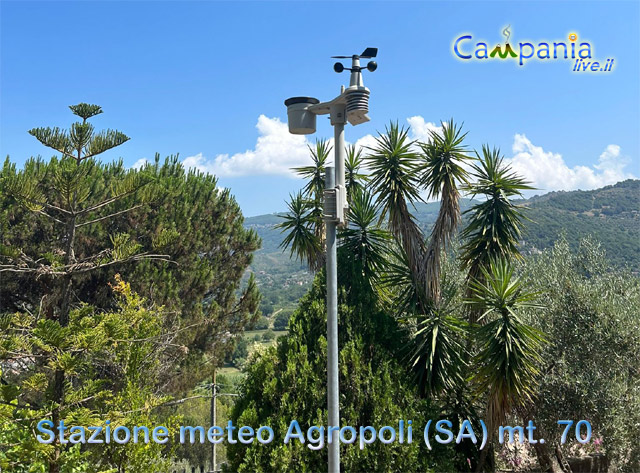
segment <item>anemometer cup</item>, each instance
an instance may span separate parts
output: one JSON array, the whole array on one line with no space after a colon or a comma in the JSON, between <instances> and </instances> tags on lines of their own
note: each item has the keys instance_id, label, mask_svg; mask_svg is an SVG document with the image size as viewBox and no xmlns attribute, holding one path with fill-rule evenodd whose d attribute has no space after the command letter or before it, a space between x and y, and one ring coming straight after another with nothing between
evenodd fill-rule
<instances>
[{"instance_id":1,"label":"anemometer cup","mask_svg":"<svg viewBox=\"0 0 640 473\"><path fill-rule=\"evenodd\" d=\"M313 134L316 130L316 114L312 113L308 108L319 103L318 99L310 97L293 97L286 100L284 103L287 109L289 132L292 134L300 135Z\"/></svg>"}]
</instances>

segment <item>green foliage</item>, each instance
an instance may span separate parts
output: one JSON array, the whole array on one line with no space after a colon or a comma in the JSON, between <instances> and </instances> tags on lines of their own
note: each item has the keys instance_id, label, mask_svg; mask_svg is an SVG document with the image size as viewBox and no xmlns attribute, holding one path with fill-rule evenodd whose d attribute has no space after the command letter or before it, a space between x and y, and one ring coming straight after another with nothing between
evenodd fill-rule
<instances>
[{"instance_id":1,"label":"green foliage","mask_svg":"<svg viewBox=\"0 0 640 473\"><path fill-rule=\"evenodd\" d=\"M325 167L331 148L326 140L317 140L315 147L309 147L313 165L295 168L295 172L307 180L304 189L296 195L291 197L289 207L291 218L285 216L285 221L278 226L283 231L290 230L282 244L282 248L291 247L291 255L296 254L300 261L304 261L313 272L318 271L324 263L323 245L324 237L324 224L322 207L325 173Z\"/></svg>"},{"instance_id":2,"label":"green foliage","mask_svg":"<svg viewBox=\"0 0 640 473\"><path fill-rule=\"evenodd\" d=\"M272 329L267 329L262 336L262 340L265 341L270 341L275 339L277 337Z\"/></svg>"},{"instance_id":3,"label":"green foliage","mask_svg":"<svg viewBox=\"0 0 640 473\"><path fill-rule=\"evenodd\" d=\"M380 133L376 139L376 145L368 150L369 152L365 157L365 162L371 173L370 178L371 192L375 194L381 204L381 219L389 215L390 221L395 221L402 202L421 201L418 188L419 181L418 170L418 155L412 150L414 142L408 138L408 130L392 122L384 134ZM403 213L400 218L407 217Z\"/></svg>"},{"instance_id":4,"label":"green foliage","mask_svg":"<svg viewBox=\"0 0 640 473\"><path fill-rule=\"evenodd\" d=\"M0 360L10 368L1 373L3 381L2 391L4 403L0 408L0 468L19 473L48 471L46 467L54 453L54 445L37 443L33 432L38 421L51 418L52 410L56 405L47 394L55 384L54 369L64 369L68 385L74 387L65 391L64 398L59 406L60 417L68 425L103 425L108 418L113 428L119 425L152 425L160 423L154 409L165 401L148 381L159 374L171 337L163 326L169 315L161 308L149 309L145 300L133 292L128 284L117 278L113 289L116 295L116 308L108 313L86 305L72 310L68 327L63 327L51 320L40 319L29 313L6 314L4 320L6 329L0 332ZM126 445L86 447L68 445L62 449L59 464L61 471L105 472L115 468L131 471L151 471L166 468L168 451L159 444L131 444ZM164 416L162 424L176 426L178 419Z\"/></svg>"},{"instance_id":5,"label":"green foliage","mask_svg":"<svg viewBox=\"0 0 640 473\"><path fill-rule=\"evenodd\" d=\"M470 218L460 237L465 241L461 258L471 277L476 278L480 277L480 267L487 267L492 259L519 257L518 245L522 232L523 215L520 207L514 204L510 199L521 196L522 190L533 189L505 164L499 150L483 146L482 156L478 156L479 164L473 164L473 173L474 183L466 187L473 197L480 195L487 198L466 211Z\"/></svg>"},{"instance_id":6,"label":"green foliage","mask_svg":"<svg viewBox=\"0 0 640 473\"><path fill-rule=\"evenodd\" d=\"M453 390L462 385L465 365L464 356L466 350L463 343L467 328L460 318L442 308L433 310L431 314L419 317L411 346L412 369L416 372L416 379L420 392L430 396L440 394L447 390Z\"/></svg>"},{"instance_id":7,"label":"green foliage","mask_svg":"<svg viewBox=\"0 0 640 473\"><path fill-rule=\"evenodd\" d=\"M469 159L464 141L467 134L462 132L462 127L458 125L451 119L446 123L442 123L442 134L435 131L430 132L428 142L419 144L422 150L423 163L421 165L421 185L428 190L428 199L439 198L442 194L455 189L458 182L467 183L468 174L462 164Z\"/></svg>"},{"instance_id":8,"label":"green foliage","mask_svg":"<svg viewBox=\"0 0 640 473\"><path fill-rule=\"evenodd\" d=\"M341 230L339 235L340 241L340 249L344 263L341 270L345 268L354 273L349 275L353 284L363 282L371 291L377 283L385 265L387 249L392 236L383 229L375 227L374 223L377 218L377 209L372 195L364 189L353 190L349 211L349 224L347 228Z\"/></svg>"},{"instance_id":9,"label":"green foliage","mask_svg":"<svg viewBox=\"0 0 640 473\"><path fill-rule=\"evenodd\" d=\"M376 213L371 196L365 192L356 192L353 196L349 228L341 232L341 243L338 254L340 271L339 312L341 409L342 425L391 425L401 418L424 419L431 411L426 401L420 399L409 374L399 363L398 358L407 341L407 335L383 309L374 285L374 272L382 270L388 237L385 231L375 227ZM324 275L320 272L311 291L305 297L289 322L289 335L279 338L275 348L255 352L247 366L247 377L232 416L237 422L256 425L270 425L282 439L291 419L297 419L305 429L312 425L322 425L327 416L325 407L326 343L325 337L326 317ZM435 454L425 455L423 443L382 445L378 443L364 450L345 448L341 461L343 468L370 471L390 469L401 471L428 471L437 464L439 471L452 470L456 461L453 451L442 448ZM296 442L292 445L229 446L230 471L268 471L274 468L316 471L326 464L326 450L312 451Z\"/></svg>"},{"instance_id":10,"label":"green foliage","mask_svg":"<svg viewBox=\"0 0 640 473\"><path fill-rule=\"evenodd\" d=\"M0 315L6 328L1 337L0 362L12 370L2 374L2 383L20 389L2 388L10 409L4 407L1 438L8 437L16 455L0 458L5 464L14 467L28 465L33 439L20 432L33 428L33 419L47 417L87 426L104 420L107 416L115 423L138 419L154 424L148 413L163 401L157 392L179 392L195 385L214 364L219 364L246 324L256 317L259 295L254 276L250 276L241 290L240 281L259 242L254 232L243 229L240 209L227 190L219 191L215 177L184 169L176 157L148 164L141 169L126 169L121 161L102 165L94 157L127 141L128 137L115 129L96 132L86 120L102 112L98 105L80 104L71 107L72 112L83 119L66 130L36 127L29 132L44 145L62 154L46 162L39 158L28 160L20 171L7 159L0 175L0 272L4 278L0 294ZM100 471L115 464L119 470L155 471L167 468L159 445L141 448L134 444L119 449L112 445L98 454L89 447L80 449L55 442L42 450L32 463L47 462L49 471ZM157 312L150 322L129 307L143 304L120 279L116 288L127 300L127 307L115 304L107 286L117 271L124 271L138 293L146 294ZM162 423L173 426L172 417L165 415ZM129 349L118 350L121 343Z\"/></svg>"},{"instance_id":11,"label":"green foliage","mask_svg":"<svg viewBox=\"0 0 640 473\"><path fill-rule=\"evenodd\" d=\"M312 198L319 203L321 200L324 189L324 178L325 166L328 158L331 151L331 147L326 140L317 140L314 148L309 145L309 149L313 164L308 166L293 168L293 171L308 181L304 188L303 192L306 197Z\"/></svg>"},{"instance_id":12,"label":"green foliage","mask_svg":"<svg viewBox=\"0 0 640 473\"><path fill-rule=\"evenodd\" d=\"M36 202L62 208L66 195L84 189L84 209L92 209L104 201L113 201L107 206L84 213L74 240L74 256L84 264L78 270L92 269L91 274L74 276L74 297L85 303L106 308L114 307L107 285L117 271L124 273L134 289L179 315L171 321L175 328L192 326L180 331L176 344L190 348L183 364L171 368L159 382L170 380L170 389L177 391L192 386L205 375L201 361L205 352L215 347L215 356L222 360L226 351L232 349L232 340L218 340L215 336L225 332L238 333L248 321L256 316L257 290L254 279L247 279L239 298L240 281L260 241L254 231L244 229L241 211L228 191L218 191L215 177L184 169L175 156L161 162L157 156L155 162L139 170L126 169L121 161L107 164L86 160L73 171L71 159L44 161L40 159L27 160L22 171L17 171L14 164L6 161L2 171L2 182L16 182L0 190L0 224L4 251L15 256L24 253L52 268L33 267L43 274L36 281L30 273L2 273L3 283L0 289L0 312L40 307L40 301L54 303L47 295L55 285L50 270L59 271L64 264L65 249L55 235L63 230L63 225L41 214L35 215L19 204L25 200L16 198L13 187L28 189L24 182L30 183L42 195ZM139 255L166 255L162 262L152 258L140 260L135 258ZM68 176L60 179L49 179L50 176ZM58 182L76 184L65 187Z\"/></svg>"},{"instance_id":13,"label":"green foliage","mask_svg":"<svg viewBox=\"0 0 640 473\"><path fill-rule=\"evenodd\" d=\"M423 277L426 247L423 234L409 208L414 202L421 201L419 183L419 154L414 151L415 143L409 139L409 130L392 122L385 133L378 133L375 146L368 148L365 162L370 172L369 188L380 210L380 223L388 217L388 228L406 256L406 260L418 286L426 288Z\"/></svg>"},{"instance_id":14,"label":"green foliage","mask_svg":"<svg viewBox=\"0 0 640 473\"><path fill-rule=\"evenodd\" d=\"M315 229L317 222L315 211L316 207L312 201L303 196L302 192L298 192L297 194L293 195L288 203L289 212L281 218L285 220L276 226L284 231L288 231L280 246L284 249L290 247L290 254L300 260L306 262L309 267L313 270L319 269L322 259L320 255L322 251L321 241L315 233Z\"/></svg>"},{"instance_id":15,"label":"green foliage","mask_svg":"<svg viewBox=\"0 0 640 473\"><path fill-rule=\"evenodd\" d=\"M264 316L261 316L255 324L253 328L256 330L265 330L269 328L270 324L270 322L268 318Z\"/></svg>"},{"instance_id":16,"label":"green foliage","mask_svg":"<svg viewBox=\"0 0 640 473\"><path fill-rule=\"evenodd\" d=\"M571 247L575 249L579 247L581 239L588 235L600 242L609 259L614 265L622 267L627 266L636 272L640 270L640 205L640 180L627 180L614 185L589 191L555 192L530 199L524 203L530 208L528 215L534 224L527 226L523 235L524 249L534 251L552 247L555 241L561 237L567 240Z\"/></svg>"},{"instance_id":17,"label":"green foliage","mask_svg":"<svg viewBox=\"0 0 640 473\"><path fill-rule=\"evenodd\" d=\"M438 306L440 298L441 256L449 247L452 240L455 236L461 219L460 206L460 194L457 185L467 183L468 174L463 166L469 159L464 141L466 134L462 132L462 126L456 124L452 119L448 122L442 124L440 133L434 130L430 131L429 142L419 144L422 149L421 184L427 191L428 198L441 198L440 206L437 218L430 235L424 258L424 275L417 274L424 282L426 299Z\"/></svg>"},{"instance_id":18,"label":"green foliage","mask_svg":"<svg viewBox=\"0 0 640 473\"><path fill-rule=\"evenodd\" d=\"M230 355L227 355L227 361L233 365L239 368L243 366L247 359L249 355L249 344L248 340L244 337L238 337L235 347L233 351Z\"/></svg>"},{"instance_id":19,"label":"green foliage","mask_svg":"<svg viewBox=\"0 0 640 473\"><path fill-rule=\"evenodd\" d=\"M561 239L552 248L526 260L521 270L528 286L541 293L539 301L545 310L526 313L528 322L548 334L549 342L544 347L540 369L544 374L536 391L536 402L529 413L543 432L558 433L557 419L587 419L592 423L594 438L599 438L608 456L615 462L617 471L637 471L640 467L640 447L637 441L638 426L640 422L640 287L640 281L626 271L612 268L606 259L601 246L590 239L583 240L577 250L572 250L566 239Z\"/></svg>"},{"instance_id":20,"label":"green foliage","mask_svg":"<svg viewBox=\"0 0 640 473\"><path fill-rule=\"evenodd\" d=\"M286 330L288 326L291 316L293 312L291 309L281 309L276 315L274 319L274 330Z\"/></svg>"},{"instance_id":21,"label":"green foliage","mask_svg":"<svg viewBox=\"0 0 640 473\"><path fill-rule=\"evenodd\" d=\"M488 394L487 420L491 431L503 422L507 413L517 406L526 405L532 403L542 358L540 354L544 339L543 333L523 323L518 313L524 310L542 308L532 302L537 295L524 292L522 281L513 275L513 268L507 260L491 261L488 268L481 267L482 280L473 279L470 283L472 295L467 302L478 308L481 313L480 320L483 324L476 329L478 351L475 362L477 369L473 377L478 394Z\"/></svg>"},{"instance_id":22,"label":"green foliage","mask_svg":"<svg viewBox=\"0 0 640 473\"><path fill-rule=\"evenodd\" d=\"M276 345L254 355L247 367L247 377L241 387L242 394L232 411L232 418L237 425L269 425L274 429L276 438L284 438L290 420L297 419L303 431L312 425L326 425L326 342L324 335L326 324L325 294L320 274L311 291L304 297L290 322L290 334L279 338ZM340 362L341 416L343 425L397 425L398 419L414 419L414 425L435 414L425 401L420 400L412 386L412 382L393 355L404 340L394 320L378 309L371 295L352 293L346 286L340 296ZM454 471L451 450L443 446L429 453L423 443L414 439L412 444L373 444L362 450L353 445L342 448L341 466L346 471ZM229 445L229 471L271 471L275 469L307 472L320 471L326 468L326 449L314 451L296 442L288 445L275 441L267 445Z\"/></svg>"},{"instance_id":23,"label":"green foliage","mask_svg":"<svg viewBox=\"0 0 640 473\"><path fill-rule=\"evenodd\" d=\"M349 145L346 150L345 167L345 184L347 195L350 201L352 195L356 192L363 189L368 180L368 175L360 173L361 167L363 163L362 148L356 148L355 145Z\"/></svg>"}]
</instances>

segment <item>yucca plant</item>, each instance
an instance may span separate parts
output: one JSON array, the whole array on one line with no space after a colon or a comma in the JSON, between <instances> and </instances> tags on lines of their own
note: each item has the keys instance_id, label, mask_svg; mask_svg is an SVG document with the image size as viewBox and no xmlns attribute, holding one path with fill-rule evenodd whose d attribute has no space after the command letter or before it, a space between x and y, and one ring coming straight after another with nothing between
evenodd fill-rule
<instances>
[{"instance_id":1,"label":"yucca plant","mask_svg":"<svg viewBox=\"0 0 640 473\"><path fill-rule=\"evenodd\" d=\"M299 260L306 263L312 271L318 271L324 263L322 242L316 234L314 230L316 222L313 213L314 203L308 199L300 191L292 196L291 194L288 204L288 212L281 217L285 220L275 226L284 232L288 232L279 246L284 249L289 248L291 256L295 256Z\"/></svg>"},{"instance_id":2,"label":"yucca plant","mask_svg":"<svg viewBox=\"0 0 640 473\"><path fill-rule=\"evenodd\" d=\"M340 231L340 258L346 264L341 264L341 267L348 268L351 272L352 283L360 281L371 290L376 286L383 271L387 260L387 253L391 235L385 230L376 225L377 217L377 207L371 194L363 188L359 187L352 190L351 200L349 212L349 226Z\"/></svg>"},{"instance_id":3,"label":"yucca plant","mask_svg":"<svg viewBox=\"0 0 640 473\"><path fill-rule=\"evenodd\" d=\"M478 396L487 396L486 418L490 435L494 435L494 429L503 423L507 414L515 408L532 402L542 361L540 354L545 338L541 332L523 323L519 315L522 310L541 308L534 302L538 294L525 292L520 279L514 276L513 267L507 259L491 259L487 266L480 267L482 277L469 282L470 296L465 302L478 311L484 324L477 326L475 336L478 346L478 351L474 360L474 372L473 379ZM481 469L486 450L481 458L478 471Z\"/></svg>"},{"instance_id":4,"label":"yucca plant","mask_svg":"<svg viewBox=\"0 0 640 473\"><path fill-rule=\"evenodd\" d=\"M427 295L437 303L440 296L440 281L441 275L440 260L442 252L446 250L456 233L461 219L460 206L460 194L457 187L459 183L468 184L468 174L463 165L469 158L464 141L467 134L462 132L462 125L456 125L452 119L442 124L441 131L431 131L428 143L420 143L422 163L420 167L421 180L420 185L427 189L427 199L440 199L440 209L429 239L424 265L426 289Z\"/></svg>"},{"instance_id":5,"label":"yucca plant","mask_svg":"<svg viewBox=\"0 0 640 473\"><path fill-rule=\"evenodd\" d=\"M363 163L362 148L356 148L355 145L349 145L346 150L345 169L345 185L349 202L351 202L352 196L358 190L363 189L368 179L367 175L360 173L360 169Z\"/></svg>"},{"instance_id":6,"label":"yucca plant","mask_svg":"<svg viewBox=\"0 0 640 473\"><path fill-rule=\"evenodd\" d=\"M520 258L520 253L517 246L521 237L523 222L526 218L523 213L524 207L513 203L511 199L522 197L522 191L534 189L528 182L510 169L501 156L499 149L482 146L482 156L478 155L478 163L472 166L472 183L464 187L473 199L478 196L485 198L464 213L470 216L469 222L462 232L463 245L461 259L470 279L481 277L481 268L487 266L489 261L500 258Z\"/></svg>"},{"instance_id":7,"label":"yucca plant","mask_svg":"<svg viewBox=\"0 0 640 473\"><path fill-rule=\"evenodd\" d=\"M417 322L417 329L414 335L411 354L412 368L415 374L419 391L424 395L436 395L447 389L454 389L462 385L465 365L464 356L465 351L464 342L467 327L463 320L457 317L448 307L442 306L432 308L428 314L419 316Z\"/></svg>"},{"instance_id":8,"label":"yucca plant","mask_svg":"<svg viewBox=\"0 0 640 473\"><path fill-rule=\"evenodd\" d=\"M314 147L309 146L313 165L294 168L295 172L307 181L306 185L303 189L303 194L312 204L310 208L309 217L312 222L313 230L316 237L319 241L322 248L324 246L325 230L323 216L323 195L325 184L325 167L331 151L331 147L327 140L317 140ZM322 260L318 263L322 266Z\"/></svg>"},{"instance_id":9,"label":"yucca plant","mask_svg":"<svg viewBox=\"0 0 640 473\"><path fill-rule=\"evenodd\" d=\"M303 189L304 195L321 201L324 189L324 176L326 163L332 149L327 140L317 140L314 147L308 146L312 161L312 165L292 168L296 173L307 181Z\"/></svg>"},{"instance_id":10,"label":"yucca plant","mask_svg":"<svg viewBox=\"0 0 640 473\"><path fill-rule=\"evenodd\" d=\"M419 181L419 157L414 148L414 141L409 138L407 129L401 127L396 123L391 123L386 129L385 133L378 133L375 146L367 148L369 152L364 159L370 172L369 186L380 205L380 222L388 218L388 227L404 251L409 268L416 278L423 283L424 279L423 262L426 249L423 234L418 224L409 210L409 206L417 201L421 201Z\"/></svg>"}]
</instances>

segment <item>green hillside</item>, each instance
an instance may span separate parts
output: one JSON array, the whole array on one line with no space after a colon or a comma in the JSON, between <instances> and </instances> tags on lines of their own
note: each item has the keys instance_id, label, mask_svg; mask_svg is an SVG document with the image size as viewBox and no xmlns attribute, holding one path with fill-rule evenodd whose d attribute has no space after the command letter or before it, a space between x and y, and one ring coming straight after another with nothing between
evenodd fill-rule
<instances>
[{"instance_id":1,"label":"green hillside","mask_svg":"<svg viewBox=\"0 0 640 473\"><path fill-rule=\"evenodd\" d=\"M553 192L520 202L530 209L527 214L532 221L526 225L522 248L526 254L550 247L562 232L572 245L576 246L581 238L591 235L601 242L610 260L618 266L627 265L640 273L640 180L628 180L604 188L588 191ZM262 239L262 247L255 255L251 270L255 272L264 298L262 307L263 313L268 314L279 308L292 306L306 290L312 277L302 264L290 259L288 252L283 252L279 247L283 235L275 226L281 220L277 214L268 214L245 219L245 227L254 229ZM424 230L428 231L437 217L439 202L418 204L413 212ZM468 199L463 199L461 205L463 212L474 203Z\"/></svg>"},{"instance_id":2,"label":"green hillside","mask_svg":"<svg viewBox=\"0 0 640 473\"><path fill-rule=\"evenodd\" d=\"M541 249L549 247L563 231L570 243L574 246L585 236L591 235L600 241L607 253L608 258L616 265L627 265L636 271L640 271L640 180L627 180L611 186L589 191L555 192L530 199L525 202L531 209L528 215L534 222L527 223L524 243L526 247Z\"/></svg>"},{"instance_id":3,"label":"green hillside","mask_svg":"<svg viewBox=\"0 0 640 473\"><path fill-rule=\"evenodd\" d=\"M314 276L299 262L289 257L289 252L284 252L279 247L283 234L274 226L282 220L275 214L245 218L245 227L255 230L262 240L262 247L255 254L249 270L255 273L257 283L263 296L260 308L265 315L269 315L281 308L294 307L300 297L306 293L308 287Z\"/></svg>"}]
</instances>

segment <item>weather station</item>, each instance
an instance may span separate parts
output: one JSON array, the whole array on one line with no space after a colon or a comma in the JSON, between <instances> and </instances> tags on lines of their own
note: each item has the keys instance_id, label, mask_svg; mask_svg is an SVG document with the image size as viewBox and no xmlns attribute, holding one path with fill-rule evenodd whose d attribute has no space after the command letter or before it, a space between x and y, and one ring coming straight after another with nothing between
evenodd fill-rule
<instances>
[{"instance_id":1,"label":"weather station","mask_svg":"<svg viewBox=\"0 0 640 473\"><path fill-rule=\"evenodd\" d=\"M361 66L360 59L374 59L377 55L377 48L366 48L360 55L344 56L332 56L336 59L351 59L351 67L347 68L340 62L336 62L333 68L335 72L340 73L346 70L350 70L350 82L348 87L342 86L340 94L331 101L322 102L312 97L292 97L284 101L287 109L289 132L298 135L304 135L316 133L316 115L329 115L331 125L334 127L334 168L327 166L325 170L325 186L323 208L323 213L326 229L327 342L328 346L327 374L328 426L340 427L339 404L338 359L337 276L337 227L346 225L348 208L345 183L345 150L344 127L347 122L354 126L370 121L368 110L370 91L364 86L362 74L364 70L371 72L377 70L377 62L370 60L365 67ZM328 473L340 473L339 439L328 442Z\"/></svg>"}]
</instances>

